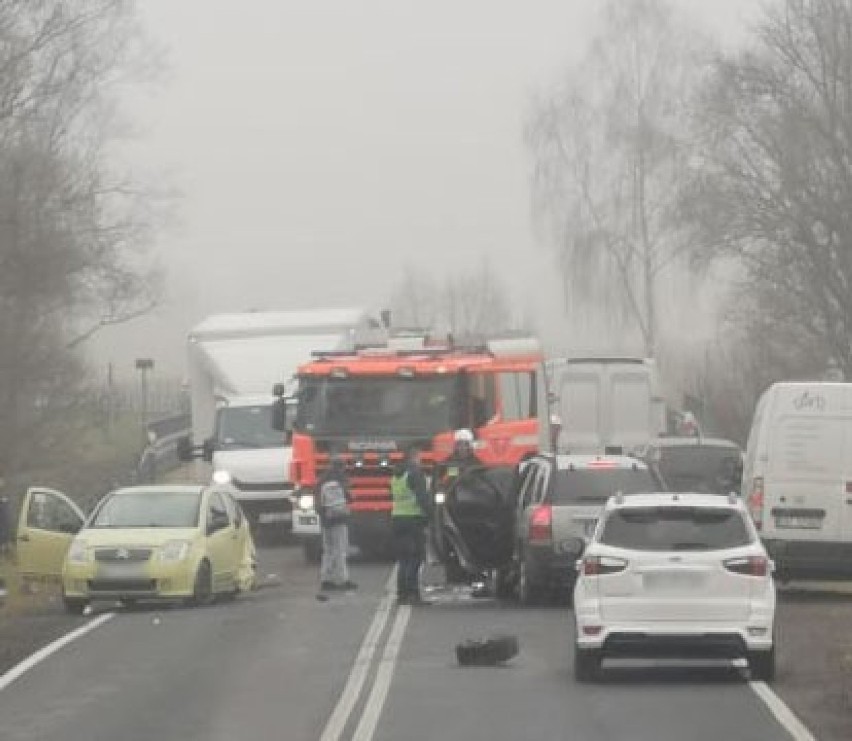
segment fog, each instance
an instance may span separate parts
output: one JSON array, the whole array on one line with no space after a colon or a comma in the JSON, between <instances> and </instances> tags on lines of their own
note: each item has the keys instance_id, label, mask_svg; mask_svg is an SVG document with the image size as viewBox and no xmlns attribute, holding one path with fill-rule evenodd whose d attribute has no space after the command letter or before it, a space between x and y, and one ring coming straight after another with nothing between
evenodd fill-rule
<instances>
[{"instance_id":1,"label":"fog","mask_svg":"<svg viewBox=\"0 0 852 741\"><path fill-rule=\"evenodd\" d=\"M96 365L114 364L118 375L131 376L134 357L153 357L161 374L183 374L183 337L194 322L213 312L357 304L378 311L406 264L438 273L477 263L486 255L512 291L516 313L532 317L545 338L563 338L567 324L549 250L536 242L530 219L529 158L522 136L531 96L551 84L582 51L593 30L594 3L566 0L431 2L400 0L313 3L252 0L238 4L224 0L145 0L139 4L150 35L168 49L168 74L156 89L129 93L127 109L140 137L125 147L124 160L141 173L155 173L183 194L176 204L178 226L162 231L155 250L167 276L167 294L161 307L149 317L102 333L89 348ZM679 0L712 32L731 44L739 38L758 0Z\"/></svg>"}]
</instances>

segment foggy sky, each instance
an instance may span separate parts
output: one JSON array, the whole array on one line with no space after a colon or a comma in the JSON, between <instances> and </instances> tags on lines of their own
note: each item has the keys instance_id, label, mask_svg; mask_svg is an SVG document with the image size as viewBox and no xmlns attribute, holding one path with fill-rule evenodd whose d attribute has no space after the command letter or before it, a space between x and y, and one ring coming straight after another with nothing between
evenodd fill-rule
<instances>
[{"instance_id":1,"label":"foggy sky","mask_svg":"<svg viewBox=\"0 0 852 741\"><path fill-rule=\"evenodd\" d=\"M380 0L308 2L301 0L140 0L148 33L168 48L169 77L153 92L134 92L127 106L142 137L125 148L126 161L141 173L157 172L184 194L177 206L181 226L164 233L156 248L168 276L169 300L151 317L103 334L90 348L97 365L113 362L119 375L131 375L134 357L153 356L161 373L183 374L186 330L208 313L350 304L379 310L406 263L437 272L477 263L485 253L512 288L517 311L534 314L545 333L560 334L563 321L550 252L536 244L530 223L528 175L530 163L522 137L532 93L547 88L582 51L593 30L595 2L562 0ZM759 0L678 0L727 41L742 35L744 13L753 11Z\"/></svg>"}]
</instances>

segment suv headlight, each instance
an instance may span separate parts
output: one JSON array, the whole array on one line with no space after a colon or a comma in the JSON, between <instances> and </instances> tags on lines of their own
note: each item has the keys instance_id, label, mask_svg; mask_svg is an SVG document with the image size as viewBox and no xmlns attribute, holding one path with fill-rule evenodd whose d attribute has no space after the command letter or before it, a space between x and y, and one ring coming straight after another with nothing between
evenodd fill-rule
<instances>
[{"instance_id":1,"label":"suv headlight","mask_svg":"<svg viewBox=\"0 0 852 741\"><path fill-rule=\"evenodd\" d=\"M159 556L161 561L172 562L180 561L185 559L189 553L191 547L191 543L187 541L169 541L161 548Z\"/></svg>"},{"instance_id":2,"label":"suv headlight","mask_svg":"<svg viewBox=\"0 0 852 741\"><path fill-rule=\"evenodd\" d=\"M91 554L87 545L84 541L74 540L71 544L68 551L67 558L68 562L71 563L80 564L89 562Z\"/></svg>"},{"instance_id":3,"label":"suv headlight","mask_svg":"<svg viewBox=\"0 0 852 741\"><path fill-rule=\"evenodd\" d=\"M314 509L315 504L315 500L313 495L309 494L304 494L299 497L298 502L299 508L305 511L309 511Z\"/></svg>"}]
</instances>

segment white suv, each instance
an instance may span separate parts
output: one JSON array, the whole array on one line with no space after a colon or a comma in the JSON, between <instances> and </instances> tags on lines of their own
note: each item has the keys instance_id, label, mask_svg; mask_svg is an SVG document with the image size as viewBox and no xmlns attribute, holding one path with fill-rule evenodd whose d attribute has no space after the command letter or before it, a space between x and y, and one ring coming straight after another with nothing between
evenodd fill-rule
<instances>
[{"instance_id":1,"label":"white suv","mask_svg":"<svg viewBox=\"0 0 852 741\"><path fill-rule=\"evenodd\" d=\"M614 497L609 500L582 559L577 562L578 576L573 600L576 621L575 676L579 682L596 679L604 657L704 657L747 658L753 678L770 682L775 670L774 616L775 594L771 563L744 505L738 498L703 494L657 493Z\"/></svg>"}]
</instances>

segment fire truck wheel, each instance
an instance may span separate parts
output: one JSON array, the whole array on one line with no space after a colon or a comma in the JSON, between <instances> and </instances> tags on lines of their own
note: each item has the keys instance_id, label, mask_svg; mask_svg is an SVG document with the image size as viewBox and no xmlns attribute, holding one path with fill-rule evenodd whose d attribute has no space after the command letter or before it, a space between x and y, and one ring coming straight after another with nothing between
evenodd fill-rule
<instances>
[{"instance_id":1,"label":"fire truck wheel","mask_svg":"<svg viewBox=\"0 0 852 741\"><path fill-rule=\"evenodd\" d=\"M313 564L317 564L321 561L322 553L322 544L320 540L316 539L312 539L304 542L303 547L304 556L306 563Z\"/></svg>"}]
</instances>

